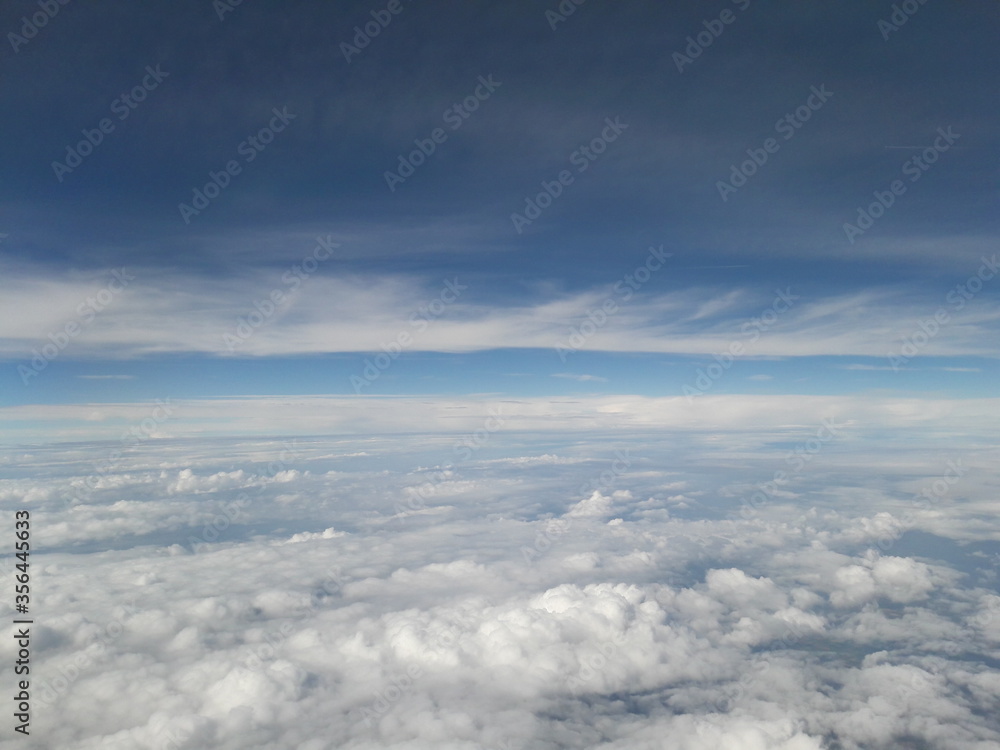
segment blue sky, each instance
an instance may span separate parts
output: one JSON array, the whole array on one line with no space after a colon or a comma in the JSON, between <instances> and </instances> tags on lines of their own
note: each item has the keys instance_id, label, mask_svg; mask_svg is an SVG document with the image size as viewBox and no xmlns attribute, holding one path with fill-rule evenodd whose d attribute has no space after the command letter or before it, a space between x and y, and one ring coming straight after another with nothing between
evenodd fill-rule
<instances>
[{"instance_id":1,"label":"blue sky","mask_svg":"<svg viewBox=\"0 0 1000 750\"><path fill-rule=\"evenodd\" d=\"M992 396L997 376L996 186L995 3L923 4L903 24L890 28L893 6L858 2L784 9L742 0L690 7L586 2L562 19L543 3L400 3L389 16L364 3L245 3L225 12L208 2L121 4L102 12L67 4L29 39L22 28L37 6L14 2L5 13L7 80L0 97L8 116L0 151L6 178L0 186L1 406L295 395L635 395L667 397L715 394L878 394L959 398ZM390 19L362 49L356 28Z\"/></svg>"},{"instance_id":2,"label":"blue sky","mask_svg":"<svg viewBox=\"0 0 1000 750\"><path fill-rule=\"evenodd\" d=\"M30 515L30 593L0 601L0 617L32 616L30 738L0 725L0 749L193 747L226 750L467 750L662 749L863 750L1000 748L996 666L1000 661L1000 440L1000 249L997 225L999 4L991 0L850 0L843 2L532 0L184 0L112 1L10 0L0 11L0 166L0 508L13 521ZM2 636L0 658L17 659L18 638ZM11 547L0 572L15 574Z\"/></svg>"}]
</instances>

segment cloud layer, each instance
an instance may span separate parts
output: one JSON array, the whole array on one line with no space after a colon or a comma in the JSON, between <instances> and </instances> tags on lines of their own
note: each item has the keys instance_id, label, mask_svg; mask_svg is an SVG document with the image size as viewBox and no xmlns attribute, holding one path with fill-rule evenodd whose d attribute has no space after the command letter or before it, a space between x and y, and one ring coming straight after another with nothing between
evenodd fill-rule
<instances>
[{"instance_id":1,"label":"cloud layer","mask_svg":"<svg viewBox=\"0 0 1000 750\"><path fill-rule=\"evenodd\" d=\"M990 297L942 287L936 300L921 299L900 288L877 288L836 296L804 297L788 286L765 293L741 287L707 287L637 293L611 279L607 287L530 299L514 305L488 301L474 279L451 275L435 281L403 276L309 276L300 270L300 275L277 272L219 282L142 270L125 271L135 276L125 287L110 288L112 277L88 280L55 277L50 273L23 276L0 305L0 357L30 360L30 352L65 336L67 326L75 326L65 347L73 358L129 358L141 355L194 352L222 356L281 356L341 352L420 351L461 352L500 348L527 348L692 354L721 354L740 344L739 356L817 356L858 355L880 357L916 335L920 355L998 356L995 343L1000 310ZM927 341L920 323L935 329ZM946 316L944 322L933 322L936 314Z\"/></svg>"},{"instance_id":2,"label":"cloud layer","mask_svg":"<svg viewBox=\"0 0 1000 750\"><path fill-rule=\"evenodd\" d=\"M33 737L2 740L0 747L131 748L511 748L646 747L783 749L933 747L982 750L1000 741L994 710L999 683L990 665L1000 657L1000 599L995 592L1000 535L992 518L997 447L975 436L950 440L960 463L948 465L935 436L970 428L970 414L885 403L899 420L922 419L924 439L887 441L875 428L882 415L826 434L795 404L772 403L756 412L727 409L732 425L674 424L664 433L583 429L568 441L560 431L528 430L511 414L500 429L477 435L474 423L436 434L246 440L149 439L108 462L118 442L12 449L3 456L0 504L33 511L35 608Z\"/></svg>"}]
</instances>

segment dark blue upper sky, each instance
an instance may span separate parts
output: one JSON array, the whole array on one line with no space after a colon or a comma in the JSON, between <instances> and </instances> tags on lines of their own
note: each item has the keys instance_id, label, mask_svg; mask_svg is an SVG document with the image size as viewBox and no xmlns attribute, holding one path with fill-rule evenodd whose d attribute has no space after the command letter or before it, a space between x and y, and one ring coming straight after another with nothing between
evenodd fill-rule
<instances>
[{"instance_id":1,"label":"dark blue upper sky","mask_svg":"<svg viewBox=\"0 0 1000 750\"><path fill-rule=\"evenodd\" d=\"M52 3L58 12L18 0L2 12L4 138L0 139L0 266L5 294L0 346L4 403L114 399L108 380L80 375L120 375L136 398L162 394L156 373L176 370L175 387L192 393L425 392L428 378L450 391L519 390L503 373L532 373L539 392L584 389L673 394L736 341L749 344L735 358L758 363L726 390L942 389L960 395L978 371L977 392L988 391L995 369L998 296L990 260L997 251L999 6L984 2L893 3L781 4L747 0L691 4L583 2L242 2ZM359 389L349 376L401 335L399 360L445 352L414 361L412 379L388 372ZM778 289L792 290L797 300L747 342L745 325L769 309ZM346 363L334 378L317 378L295 360L324 354ZM617 285L661 247L667 255L627 297ZM667 379L624 356L652 352L689 375ZM864 380L814 379L839 368L868 372ZM590 313L611 298L607 319L580 333ZM454 373L486 367L485 386ZM575 332L580 345L561 358L557 347ZM928 375L905 383L895 377L902 366ZM466 288L454 299L444 289L449 278ZM586 360L582 349L619 353ZM246 358L269 357L270 366L253 367ZM948 296L979 273L973 289ZM279 291L272 313L260 301ZM132 280L116 289L115 268ZM944 311L932 334L919 334Z\"/></svg>"}]
</instances>

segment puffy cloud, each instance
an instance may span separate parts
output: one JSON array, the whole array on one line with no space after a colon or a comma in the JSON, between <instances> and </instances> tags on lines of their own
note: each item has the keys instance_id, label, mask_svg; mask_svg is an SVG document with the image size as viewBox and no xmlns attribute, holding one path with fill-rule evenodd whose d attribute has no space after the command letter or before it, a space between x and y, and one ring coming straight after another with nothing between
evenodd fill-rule
<instances>
[{"instance_id":1,"label":"puffy cloud","mask_svg":"<svg viewBox=\"0 0 1000 750\"><path fill-rule=\"evenodd\" d=\"M192 469L188 468L178 471L177 478L169 483L166 489L167 493L171 495L185 493L195 494L205 492L213 492L220 489L245 486L246 476L243 470L228 472L218 472L210 476L202 477L195 475Z\"/></svg>"},{"instance_id":2,"label":"puffy cloud","mask_svg":"<svg viewBox=\"0 0 1000 750\"><path fill-rule=\"evenodd\" d=\"M631 467L608 472L622 443L532 447L535 436L497 434L491 457L442 470L454 436L366 438L363 451L326 440L305 441L278 462L279 441L150 442L120 461L78 502L63 501L73 488L83 487L104 447L54 449L5 470L3 507L31 507L39 551L31 568L38 606L32 656L35 705L31 738L0 739L0 747L131 748L482 748L502 750L573 747L690 748L890 748L912 743L978 750L1000 741L993 705L998 684L983 655L1000 659L1000 598L950 563L912 552L893 490L909 486L924 455L896 453L894 468L874 461L864 440L816 456L789 497L776 497L743 518L737 493L758 461L774 461L765 446L788 428L761 428L762 433L703 443L645 434L628 442ZM855 491L860 476L881 476L899 470L877 508ZM62 473L33 487L29 478L62 450ZM971 537L978 530L956 506L936 511ZM413 488L424 488L421 512L398 512ZM967 503L985 502L989 487L971 483ZM0 641L0 659L13 658L10 631ZM989 461L970 451L970 477ZM889 538L894 555L876 551ZM983 544L994 532L980 522Z\"/></svg>"},{"instance_id":3,"label":"puffy cloud","mask_svg":"<svg viewBox=\"0 0 1000 750\"><path fill-rule=\"evenodd\" d=\"M568 518L603 518L613 514L616 501L626 501L631 499L631 493L626 490L614 492L610 496L602 494L599 490L595 490L590 496L574 504L565 515Z\"/></svg>"},{"instance_id":4,"label":"puffy cloud","mask_svg":"<svg viewBox=\"0 0 1000 750\"><path fill-rule=\"evenodd\" d=\"M924 598L934 587L930 570L927 565L909 558L891 557L880 557L873 553L866 557L861 564L848 565L837 570L835 574L835 589L830 596L833 605L844 607L853 606L881 596L895 602L909 602Z\"/></svg>"}]
</instances>

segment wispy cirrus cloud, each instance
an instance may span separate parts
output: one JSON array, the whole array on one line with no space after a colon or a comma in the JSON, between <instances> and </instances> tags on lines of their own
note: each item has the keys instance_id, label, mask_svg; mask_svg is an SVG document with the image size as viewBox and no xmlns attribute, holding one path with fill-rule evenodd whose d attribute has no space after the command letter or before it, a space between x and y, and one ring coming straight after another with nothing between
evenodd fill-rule
<instances>
[{"instance_id":1,"label":"wispy cirrus cloud","mask_svg":"<svg viewBox=\"0 0 1000 750\"><path fill-rule=\"evenodd\" d=\"M97 314L81 320L81 307L99 288L101 282L45 273L21 274L9 294L0 299L0 357L22 359L73 320L83 328L70 345L73 357L121 359L160 353L195 353L259 357L304 354L375 351L404 332L413 335L408 351L466 352L508 347L550 349L608 297L608 287L566 293L537 291L502 305L491 299L474 279L453 274L440 278L379 274L334 275L324 269L293 285L281 269L255 272L221 282L210 277L134 271L136 278ZM882 356L939 308L901 288L883 287L824 297L802 297L771 321L767 319L771 296L746 287L707 286L637 294L587 339L580 349L614 352L649 352L710 355L721 352L737 341L745 343L746 356ZM1000 356L1000 303L983 294L950 311L949 322L921 351L922 355ZM446 309L432 306L444 283L467 287ZM255 330L236 349L227 347L225 336L244 320ZM276 290L283 300L260 322L253 318Z\"/></svg>"}]
</instances>

